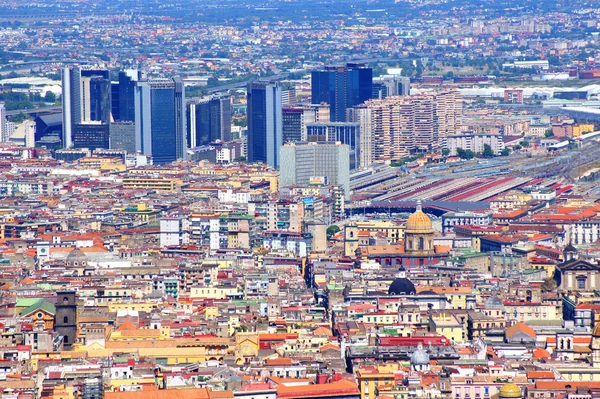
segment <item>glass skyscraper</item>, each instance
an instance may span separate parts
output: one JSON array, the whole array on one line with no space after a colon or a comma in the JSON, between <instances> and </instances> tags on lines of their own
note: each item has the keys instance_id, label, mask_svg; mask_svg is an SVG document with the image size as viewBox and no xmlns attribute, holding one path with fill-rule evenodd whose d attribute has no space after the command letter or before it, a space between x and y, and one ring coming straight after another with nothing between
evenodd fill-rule
<instances>
[{"instance_id":1,"label":"glass skyscraper","mask_svg":"<svg viewBox=\"0 0 600 399\"><path fill-rule=\"evenodd\" d=\"M278 82L271 83L262 81L256 81L248 84L247 89L248 125L248 161L253 162L262 162L268 164L274 168L279 168L279 152L282 145L282 107L281 88Z\"/></svg>"},{"instance_id":2,"label":"glass skyscraper","mask_svg":"<svg viewBox=\"0 0 600 399\"><path fill-rule=\"evenodd\" d=\"M149 79L137 82L135 96L135 120L136 150L146 155L151 155L154 164L163 164L186 158L185 127L185 109L184 105L185 97L183 85L179 79Z\"/></svg>"},{"instance_id":3,"label":"glass skyscraper","mask_svg":"<svg viewBox=\"0 0 600 399\"><path fill-rule=\"evenodd\" d=\"M372 69L363 64L348 63L344 66L338 67L330 66L320 71L313 71L311 75L312 104L326 103L330 105L330 118L332 122L346 122L346 110L362 103L372 97L373 91L372 87L373 83L372 80L373 76Z\"/></svg>"},{"instance_id":4,"label":"glass skyscraper","mask_svg":"<svg viewBox=\"0 0 600 399\"><path fill-rule=\"evenodd\" d=\"M231 104L231 97L228 95L213 96L188 104L187 111L187 143L190 148L206 145L217 140L226 142L231 140L231 121L232 117Z\"/></svg>"}]
</instances>

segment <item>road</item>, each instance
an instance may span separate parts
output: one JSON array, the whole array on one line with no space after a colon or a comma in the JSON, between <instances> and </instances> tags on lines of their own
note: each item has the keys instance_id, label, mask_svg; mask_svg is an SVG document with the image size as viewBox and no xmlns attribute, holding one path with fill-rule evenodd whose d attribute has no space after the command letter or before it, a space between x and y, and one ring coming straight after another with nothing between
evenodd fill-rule
<instances>
[{"instance_id":1,"label":"road","mask_svg":"<svg viewBox=\"0 0 600 399\"><path fill-rule=\"evenodd\" d=\"M63 107L59 106L53 106L51 107L38 108L30 109L24 109L8 111L7 110L6 115L7 117L19 115L21 113L34 115L32 114L61 112Z\"/></svg>"}]
</instances>

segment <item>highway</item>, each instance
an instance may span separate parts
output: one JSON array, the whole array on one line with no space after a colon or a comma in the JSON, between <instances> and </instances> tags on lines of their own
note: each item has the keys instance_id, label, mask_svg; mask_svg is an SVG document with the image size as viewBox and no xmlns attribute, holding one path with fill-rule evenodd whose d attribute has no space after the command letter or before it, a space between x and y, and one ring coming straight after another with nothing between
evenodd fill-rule
<instances>
[{"instance_id":1,"label":"highway","mask_svg":"<svg viewBox=\"0 0 600 399\"><path fill-rule=\"evenodd\" d=\"M49 113L62 112L62 107L60 106L53 106L51 107L38 108L30 109L21 109L17 110L7 111L6 114L8 117L13 116L19 115L21 113L28 115L46 114Z\"/></svg>"}]
</instances>

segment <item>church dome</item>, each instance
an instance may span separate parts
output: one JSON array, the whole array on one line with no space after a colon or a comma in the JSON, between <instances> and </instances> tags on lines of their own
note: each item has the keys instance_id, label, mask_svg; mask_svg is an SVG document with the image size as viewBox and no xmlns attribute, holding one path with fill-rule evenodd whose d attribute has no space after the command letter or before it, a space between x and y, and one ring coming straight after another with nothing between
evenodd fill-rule
<instances>
[{"instance_id":1,"label":"church dome","mask_svg":"<svg viewBox=\"0 0 600 399\"><path fill-rule=\"evenodd\" d=\"M498 296L494 295L493 295L489 297L484 306L484 309L490 309L488 310L495 309L504 309L504 306L502 301Z\"/></svg>"},{"instance_id":2,"label":"church dome","mask_svg":"<svg viewBox=\"0 0 600 399\"><path fill-rule=\"evenodd\" d=\"M597 323L593 330L592 335L594 337L600 337L600 323Z\"/></svg>"},{"instance_id":3,"label":"church dome","mask_svg":"<svg viewBox=\"0 0 600 399\"><path fill-rule=\"evenodd\" d=\"M420 342L416 350L411 354L410 361L411 365L415 366L420 365L429 365L430 363L430 358L427 352L423 348L422 344Z\"/></svg>"},{"instance_id":4,"label":"church dome","mask_svg":"<svg viewBox=\"0 0 600 399\"><path fill-rule=\"evenodd\" d=\"M421 200L417 201L417 206L416 210L408 219L406 223L406 227L405 231L411 233L418 233L422 232L427 233L432 231L432 224L430 218L422 211Z\"/></svg>"},{"instance_id":5,"label":"church dome","mask_svg":"<svg viewBox=\"0 0 600 399\"><path fill-rule=\"evenodd\" d=\"M515 384L513 383L507 383L502 386L499 392L499 397L502 398L521 398L522 396L520 388Z\"/></svg>"},{"instance_id":6,"label":"church dome","mask_svg":"<svg viewBox=\"0 0 600 399\"><path fill-rule=\"evenodd\" d=\"M406 277L405 272L405 268L401 267L396 277L390 286L388 290L388 295L415 295L416 291L415 285Z\"/></svg>"},{"instance_id":7,"label":"church dome","mask_svg":"<svg viewBox=\"0 0 600 399\"><path fill-rule=\"evenodd\" d=\"M85 266L87 263L87 257L80 248L76 248L75 249L71 251L68 255L66 259L66 263L70 266Z\"/></svg>"}]
</instances>

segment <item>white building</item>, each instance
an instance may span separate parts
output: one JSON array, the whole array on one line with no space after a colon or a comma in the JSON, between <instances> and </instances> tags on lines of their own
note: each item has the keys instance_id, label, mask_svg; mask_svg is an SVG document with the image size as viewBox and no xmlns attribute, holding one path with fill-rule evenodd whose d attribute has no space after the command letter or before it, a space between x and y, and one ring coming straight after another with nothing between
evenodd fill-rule
<instances>
[{"instance_id":1,"label":"white building","mask_svg":"<svg viewBox=\"0 0 600 399\"><path fill-rule=\"evenodd\" d=\"M453 156L457 155L457 149L461 148L464 150L470 150L476 153L480 153L484 151L484 147L486 144L490 146L495 155L499 155L504 148L504 143L500 134L485 134L463 133L464 134L452 135L447 136L447 142L446 140L447 147L450 151L450 155Z\"/></svg>"},{"instance_id":2,"label":"white building","mask_svg":"<svg viewBox=\"0 0 600 399\"><path fill-rule=\"evenodd\" d=\"M241 191L230 189L225 190L219 190L218 194L218 198L221 203L230 203L247 204L250 200L250 192Z\"/></svg>"},{"instance_id":3,"label":"white building","mask_svg":"<svg viewBox=\"0 0 600 399\"><path fill-rule=\"evenodd\" d=\"M168 218L164 218L160 220L160 246L163 248L169 246L175 246L189 244L190 224L187 218L177 217L170 217Z\"/></svg>"}]
</instances>

